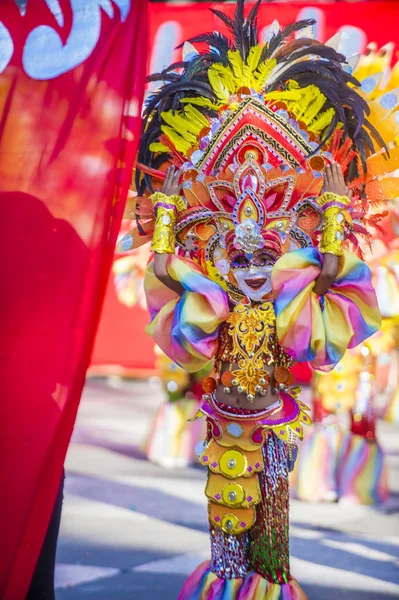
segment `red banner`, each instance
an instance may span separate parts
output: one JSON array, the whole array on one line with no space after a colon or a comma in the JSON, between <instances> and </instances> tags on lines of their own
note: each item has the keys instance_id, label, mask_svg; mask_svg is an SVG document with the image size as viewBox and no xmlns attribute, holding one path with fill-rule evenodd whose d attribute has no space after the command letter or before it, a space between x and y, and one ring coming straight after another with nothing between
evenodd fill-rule
<instances>
[{"instance_id":1,"label":"red banner","mask_svg":"<svg viewBox=\"0 0 399 600\"><path fill-rule=\"evenodd\" d=\"M317 39L325 41L341 30L340 50L349 56L363 51L368 42L376 42L379 47L390 41L399 44L399 2L395 0L378 0L353 4L339 3L327 4L296 2L261 5L259 10L260 34L261 40L267 27L276 19L283 25L302 18L313 18L317 21L314 30ZM117 297L112 283L110 281L92 361L94 368L92 372L110 372L113 365L123 366L130 373L140 374L143 368L148 368L154 365L154 356L152 346L146 339L144 328L149 319L141 308L128 308L117 301ZM149 5L151 51L149 65L150 72L158 71L181 57L181 50L175 50L176 46L192 36L206 31L217 30L225 31L223 23L210 12L209 7L220 9L232 15L234 11L234 4L207 3L173 6L163 2ZM305 380L309 379L309 369L297 366L298 376ZM140 344L133 344L131 339L140 339Z\"/></svg>"},{"instance_id":2,"label":"red banner","mask_svg":"<svg viewBox=\"0 0 399 600\"><path fill-rule=\"evenodd\" d=\"M154 343L152 338L145 333L145 326L149 320L148 314L145 304L143 281L148 255L146 248L142 248L141 257L138 252L133 255L115 259L113 269L108 284L103 312L97 334L95 348L89 373L93 375L98 374L103 375L112 374L135 377L145 377L155 374L155 364Z\"/></svg>"},{"instance_id":3,"label":"red banner","mask_svg":"<svg viewBox=\"0 0 399 600\"><path fill-rule=\"evenodd\" d=\"M316 38L324 42L338 32L342 32L339 50L348 56L363 52L366 45L370 42L375 42L379 47L388 42L399 43L399 2L395 0L377 0L348 4L344 2L323 4L311 2L292 2L261 4L259 11L259 40L265 39L265 30L276 19L282 26L298 20L311 18L315 20L314 33ZM180 60L181 50L176 50L177 46L192 36L208 31L216 30L226 33L225 25L208 8L218 9L232 16L235 8L233 4L213 3L190 4L186 6L172 6L165 3L150 4L150 35L151 45L150 72L157 72L175 60Z\"/></svg>"},{"instance_id":4,"label":"red banner","mask_svg":"<svg viewBox=\"0 0 399 600\"><path fill-rule=\"evenodd\" d=\"M0 450L0 557L0 597L4 600L24 600L49 520L77 410L125 201L139 133L139 115L142 99L147 41L145 0L117 0L107 3L96 0L61 0L51 3L38 0L17 3L11 0L3 0L0 7L0 85L1 89L0 158L0 260L2 275L2 292L0 304L0 382L1 387Z\"/></svg>"}]
</instances>

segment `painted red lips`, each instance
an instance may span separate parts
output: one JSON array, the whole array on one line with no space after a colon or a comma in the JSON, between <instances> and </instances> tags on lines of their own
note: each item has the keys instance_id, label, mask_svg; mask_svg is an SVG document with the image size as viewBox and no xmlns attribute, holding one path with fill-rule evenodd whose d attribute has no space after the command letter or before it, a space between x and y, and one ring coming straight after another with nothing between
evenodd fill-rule
<instances>
[{"instance_id":1,"label":"painted red lips","mask_svg":"<svg viewBox=\"0 0 399 600\"><path fill-rule=\"evenodd\" d=\"M251 288L254 290L258 290L267 282L267 278L253 278L249 279L245 279L245 283Z\"/></svg>"}]
</instances>

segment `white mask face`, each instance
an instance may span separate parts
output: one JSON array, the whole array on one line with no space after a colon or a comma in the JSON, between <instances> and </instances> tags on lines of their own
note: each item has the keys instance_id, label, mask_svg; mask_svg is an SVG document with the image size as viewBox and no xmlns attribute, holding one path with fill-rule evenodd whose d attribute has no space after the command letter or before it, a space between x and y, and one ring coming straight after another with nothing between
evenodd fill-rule
<instances>
[{"instance_id":1,"label":"white mask face","mask_svg":"<svg viewBox=\"0 0 399 600\"><path fill-rule=\"evenodd\" d=\"M253 265L249 268L234 268L234 275L239 288L250 300L258 302L262 300L266 294L267 294L272 290L271 279L271 274L273 267L272 265L266 265L261 267Z\"/></svg>"}]
</instances>

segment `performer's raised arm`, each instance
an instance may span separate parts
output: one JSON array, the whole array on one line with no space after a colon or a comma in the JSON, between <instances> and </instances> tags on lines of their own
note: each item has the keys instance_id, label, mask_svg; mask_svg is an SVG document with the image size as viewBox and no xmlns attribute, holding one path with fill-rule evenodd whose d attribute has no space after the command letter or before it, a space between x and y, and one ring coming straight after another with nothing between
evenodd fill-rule
<instances>
[{"instance_id":1,"label":"performer's raised arm","mask_svg":"<svg viewBox=\"0 0 399 600\"><path fill-rule=\"evenodd\" d=\"M180 195L181 187L179 183L179 171L174 166L170 166L167 170L161 193L157 192L153 194L152 198L154 210L156 217L152 242L152 249L154 252L154 274L164 285L181 296L184 290L183 286L169 275L167 266L169 255L175 253L175 237L174 230L179 209L185 208L185 204Z\"/></svg>"},{"instance_id":2,"label":"performer's raised arm","mask_svg":"<svg viewBox=\"0 0 399 600\"><path fill-rule=\"evenodd\" d=\"M343 213L347 208L350 202L350 199L343 175L341 166L337 163L333 163L327 166L324 175L324 193L322 197L324 201L324 218L322 239L319 247L324 256L322 268L321 272L316 281L314 292L319 295L324 295L338 276L340 258L342 254L345 218Z\"/></svg>"}]
</instances>

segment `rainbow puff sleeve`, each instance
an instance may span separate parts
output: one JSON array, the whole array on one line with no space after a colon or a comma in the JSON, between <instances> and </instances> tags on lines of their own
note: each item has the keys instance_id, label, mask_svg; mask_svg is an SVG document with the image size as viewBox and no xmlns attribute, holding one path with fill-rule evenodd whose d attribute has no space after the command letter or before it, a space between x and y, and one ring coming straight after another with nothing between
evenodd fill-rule
<instances>
[{"instance_id":1,"label":"rainbow puff sleeve","mask_svg":"<svg viewBox=\"0 0 399 600\"><path fill-rule=\"evenodd\" d=\"M325 296L321 297L313 292L315 281L320 272L323 257L317 248L311 247L284 254L276 263L272 275L273 292L276 299L275 304L277 334L281 347L296 360L302 362L309 361L314 368L322 370L331 370L342 357L347 348L355 347L379 329L381 321L375 292L371 282L371 272L366 264L350 252L344 251L341 259L338 277Z\"/></svg>"},{"instance_id":2,"label":"rainbow puff sleeve","mask_svg":"<svg viewBox=\"0 0 399 600\"><path fill-rule=\"evenodd\" d=\"M186 370L190 372L195 372L203 368L206 364L216 353L218 343L219 325L229 317L228 296L218 284L209 279L198 265L189 259L171 255L168 262L168 274L185 288L182 298L162 284L155 276L152 263L149 265L144 283L147 302L152 322L147 327L147 331L164 353Z\"/></svg>"}]
</instances>

